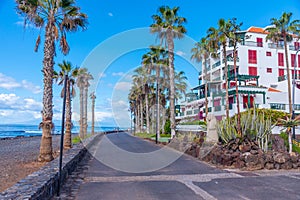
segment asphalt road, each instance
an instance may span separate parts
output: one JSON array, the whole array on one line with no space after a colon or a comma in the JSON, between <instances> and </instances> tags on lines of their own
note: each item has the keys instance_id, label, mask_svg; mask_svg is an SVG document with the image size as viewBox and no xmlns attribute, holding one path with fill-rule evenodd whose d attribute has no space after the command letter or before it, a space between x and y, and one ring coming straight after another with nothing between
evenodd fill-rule
<instances>
[{"instance_id":1,"label":"asphalt road","mask_svg":"<svg viewBox=\"0 0 300 200\"><path fill-rule=\"evenodd\" d=\"M66 183L62 191L61 199L95 200L97 199L114 200L141 200L168 199L172 200L195 199L219 199L223 200L248 199L300 199L300 171L268 171L246 172L230 170L222 170L208 165L196 159L186 155L182 155L168 148L163 150L158 146L150 142L133 137L125 133L109 134L90 149L90 159L86 159Z\"/></svg>"}]
</instances>

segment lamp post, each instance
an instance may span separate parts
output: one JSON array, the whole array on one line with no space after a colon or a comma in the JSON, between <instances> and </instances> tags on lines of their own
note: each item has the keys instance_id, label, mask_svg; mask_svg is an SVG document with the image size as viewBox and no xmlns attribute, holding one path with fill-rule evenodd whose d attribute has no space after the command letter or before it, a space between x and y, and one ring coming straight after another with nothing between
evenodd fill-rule
<instances>
[{"instance_id":1,"label":"lamp post","mask_svg":"<svg viewBox=\"0 0 300 200\"><path fill-rule=\"evenodd\" d=\"M296 74L297 58L297 54L298 54L300 50L299 48L296 52L295 57L294 69L293 84L292 99L292 109L293 107L292 115L292 119L296 118L295 117L295 94L296 78ZM295 132L295 126L293 126L293 139L297 138L296 137Z\"/></svg>"}]
</instances>

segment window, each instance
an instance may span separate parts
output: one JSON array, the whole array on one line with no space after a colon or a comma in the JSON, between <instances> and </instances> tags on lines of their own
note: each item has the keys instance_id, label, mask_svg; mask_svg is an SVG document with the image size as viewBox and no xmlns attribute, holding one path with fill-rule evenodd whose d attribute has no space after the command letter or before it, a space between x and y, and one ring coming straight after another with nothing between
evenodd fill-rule
<instances>
[{"instance_id":1,"label":"window","mask_svg":"<svg viewBox=\"0 0 300 200\"><path fill-rule=\"evenodd\" d=\"M291 54L291 64L292 68L293 68L295 64L295 60L296 56L295 54Z\"/></svg>"},{"instance_id":2,"label":"window","mask_svg":"<svg viewBox=\"0 0 300 200\"><path fill-rule=\"evenodd\" d=\"M255 64L257 64L257 57L256 50L248 50L248 63Z\"/></svg>"},{"instance_id":3,"label":"window","mask_svg":"<svg viewBox=\"0 0 300 200\"><path fill-rule=\"evenodd\" d=\"M272 73L272 68L267 68L267 73Z\"/></svg>"},{"instance_id":4,"label":"window","mask_svg":"<svg viewBox=\"0 0 300 200\"><path fill-rule=\"evenodd\" d=\"M295 51L296 49L297 51L300 47L300 43L298 42L294 42Z\"/></svg>"},{"instance_id":5,"label":"window","mask_svg":"<svg viewBox=\"0 0 300 200\"><path fill-rule=\"evenodd\" d=\"M282 53L278 53L278 65L280 66L284 66L284 54Z\"/></svg>"},{"instance_id":6,"label":"window","mask_svg":"<svg viewBox=\"0 0 300 200\"><path fill-rule=\"evenodd\" d=\"M272 56L272 53L267 51L266 54L266 56Z\"/></svg>"},{"instance_id":7,"label":"window","mask_svg":"<svg viewBox=\"0 0 300 200\"><path fill-rule=\"evenodd\" d=\"M279 75L277 76L284 76L284 69L279 69L278 73Z\"/></svg>"},{"instance_id":8,"label":"window","mask_svg":"<svg viewBox=\"0 0 300 200\"><path fill-rule=\"evenodd\" d=\"M259 47L263 47L263 39L261 38L256 38L258 48Z\"/></svg>"},{"instance_id":9,"label":"window","mask_svg":"<svg viewBox=\"0 0 300 200\"><path fill-rule=\"evenodd\" d=\"M249 75L257 76L257 68L255 67L248 67L249 73Z\"/></svg>"},{"instance_id":10,"label":"window","mask_svg":"<svg viewBox=\"0 0 300 200\"><path fill-rule=\"evenodd\" d=\"M297 60L298 64L298 68L300 68L300 56L299 54Z\"/></svg>"}]
</instances>

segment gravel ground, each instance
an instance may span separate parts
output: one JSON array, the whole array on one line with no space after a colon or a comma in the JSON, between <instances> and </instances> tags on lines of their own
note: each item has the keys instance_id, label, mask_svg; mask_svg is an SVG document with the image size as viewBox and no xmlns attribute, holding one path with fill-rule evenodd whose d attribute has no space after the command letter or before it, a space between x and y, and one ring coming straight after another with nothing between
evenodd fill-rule
<instances>
[{"instance_id":1,"label":"gravel ground","mask_svg":"<svg viewBox=\"0 0 300 200\"><path fill-rule=\"evenodd\" d=\"M17 182L33 172L38 170L42 166L47 163L41 163L37 162L37 156L38 158L41 137L19 137L21 138L5 139L0 139L0 156L1 160L0 165L0 192L1 192L15 184ZM54 154L57 155L58 153L60 141L60 135L53 135L53 146Z\"/></svg>"}]
</instances>

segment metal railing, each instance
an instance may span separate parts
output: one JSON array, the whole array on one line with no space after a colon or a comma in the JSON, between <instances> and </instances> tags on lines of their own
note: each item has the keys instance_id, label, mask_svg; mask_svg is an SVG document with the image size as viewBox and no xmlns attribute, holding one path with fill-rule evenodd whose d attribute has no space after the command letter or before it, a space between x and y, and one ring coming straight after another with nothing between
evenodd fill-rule
<instances>
[{"instance_id":1,"label":"metal railing","mask_svg":"<svg viewBox=\"0 0 300 200\"><path fill-rule=\"evenodd\" d=\"M269 48L282 49L284 48L284 45L283 44L269 43L268 42L268 46Z\"/></svg>"},{"instance_id":2,"label":"metal railing","mask_svg":"<svg viewBox=\"0 0 300 200\"><path fill-rule=\"evenodd\" d=\"M250 41L246 41L242 44L246 46L263 47L263 43L261 42Z\"/></svg>"}]
</instances>

